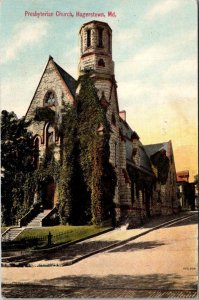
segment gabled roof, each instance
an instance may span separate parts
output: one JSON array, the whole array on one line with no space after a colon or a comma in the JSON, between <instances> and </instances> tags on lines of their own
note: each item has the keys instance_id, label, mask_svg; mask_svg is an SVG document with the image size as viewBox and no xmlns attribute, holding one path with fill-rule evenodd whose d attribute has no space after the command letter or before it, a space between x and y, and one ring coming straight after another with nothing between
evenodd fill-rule
<instances>
[{"instance_id":1,"label":"gabled roof","mask_svg":"<svg viewBox=\"0 0 199 300\"><path fill-rule=\"evenodd\" d=\"M168 143L170 142L164 142L162 143L155 144L145 145L143 146L148 156L150 157L154 154L162 150L163 150L167 151L168 149Z\"/></svg>"},{"instance_id":2,"label":"gabled roof","mask_svg":"<svg viewBox=\"0 0 199 300\"><path fill-rule=\"evenodd\" d=\"M149 157L147 155L145 150L143 146L141 146L140 148L139 146L140 156L140 166L141 166L146 169L152 171L151 164Z\"/></svg>"},{"instance_id":3,"label":"gabled roof","mask_svg":"<svg viewBox=\"0 0 199 300\"><path fill-rule=\"evenodd\" d=\"M139 140L139 137L136 131L132 130L132 129L127 122L120 117L121 134L125 139L126 156L127 162L129 162L133 163L132 156L132 152L133 148L132 139L133 137ZM139 149L140 161L140 165L139 169L148 171L151 175L152 171L150 160L146 153L145 149L142 144L140 140L139 143Z\"/></svg>"},{"instance_id":4,"label":"gabled roof","mask_svg":"<svg viewBox=\"0 0 199 300\"><path fill-rule=\"evenodd\" d=\"M75 97L75 93L77 84L77 81L63 69L56 63L51 55L50 54L48 61L41 77L38 84L34 94L27 111L25 117L26 118L33 101L33 100L35 96L42 79L50 61L52 61L54 65L57 70L58 74L59 74L63 81L66 85L72 96Z\"/></svg>"},{"instance_id":5,"label":"gabled roof","mask_svg":"<svg viewBox=\"0 0 199 300\"><path fill-rule=\"evenodd\" d=\"M59 73L69 89L72 95L75 97L75 93L77 85L77 81L69 74L62 68L53 60L54 64L56 67Z\"/></svg>"}]
</instances>

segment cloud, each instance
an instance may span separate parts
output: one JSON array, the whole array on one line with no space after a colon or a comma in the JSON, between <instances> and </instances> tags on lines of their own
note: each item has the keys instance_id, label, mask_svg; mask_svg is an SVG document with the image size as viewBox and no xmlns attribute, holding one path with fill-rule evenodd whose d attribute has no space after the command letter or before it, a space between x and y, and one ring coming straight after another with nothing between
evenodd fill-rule
<instances>
[{"instance_id":1,"label":"cloud","mask_svg":"<svg viewBox=\"0 0 199 300\"><path fill-rule=\"evenodd\" d=\"M181 0L161 0L163 1L159 1L147 11L144 17L144 19L151 21L152 21L165 15L169 13L178 9L184 5L185 5L186 2Z\"/></svg>"},{"instance_id":2,"label":"cloud","mask_svg":"<svg viewBox=\"0 0 199 300\"><path fill-rule=\"evenodd\" d=\"M75 78L77 78L78 74L78 64L80 55L80 51L79 46L75 46L75 47L68 49L68 51L64 52L64 53L59 60L59 64L63 67L65 71L69 73L69 74Z\"/></svg>"},{"instance_id":3,"label":"cloud","mask_svg":"<svg viewBox=\"0 0 199 300\"><path fill-rule=\"evenodd\" d=\"M28 75L30 76L22 76L16 79L15 77L7 79L3 79L1 83L1 107L2 111L4 109L9 111L13 111L20 117L24 115L25 115L33 96L40 79L42 71L38 73L33 73Z\"/></svg>"},{"instance_id":4,"label":"cloud","mask_svg":"<svg viewBox=\"0 0 199 300\"><path fill-rule=\"evenodd\" d=\"M120 28L115 36L115 34L114 34L113 39L113 43L114 43L113 47L114 49L119 45L117 44L121 45L125 43L130 41L134 42L134 41L142 36L141 30L137 29L128 28L121 30Z\"/></svg>"},{"instance_id":5,"label":"cloud","mask_svg":"<svg viewBox=\"0 0 199 300\"><path fill-rule=\"evenodd\" d=\"M180 60L174 64L170 65L166 72L164 77L168 79L172 79L177 77L180 81L181 77L189 78L192 76L194 76L195 80L197 80L197 62L196 58L190 58L188 59Z\"/></svg>"},{"instance_id":6,"label":"cloud","mask_svg":"<svg viewBox=\"0 0 199 300\"><path fill-rule=\"evenodd\" d=\"M164 62L170 58L173 54L174 50L172 46L167 46L158 44L154 44L154 45L141 49L140 51L131 58L127 59L124 60L126 61L121 61L117 62L116 67L116 74L119 74L120 78L132 76L132 74L135 76L151 67L158 66L164 61Z\"/></svg>"},{"instance_id":7,"label":"cloud","mask_svg":"<svg viewBox=\"0 0 199 300\"><path fill-rule=\"evenodd\" d=\"M36 21L38 22L31 23L23 22L16 25L14 29L12 34L12 38L9 40L4 44L0 53L1 59L1 64L5 64L6 63L14 60L18 54L24 50L27 46L32 46L32 45L40 42L45 35L47 35L49 25L47 22L41 21Z\"/></svg>"}]
</instances>

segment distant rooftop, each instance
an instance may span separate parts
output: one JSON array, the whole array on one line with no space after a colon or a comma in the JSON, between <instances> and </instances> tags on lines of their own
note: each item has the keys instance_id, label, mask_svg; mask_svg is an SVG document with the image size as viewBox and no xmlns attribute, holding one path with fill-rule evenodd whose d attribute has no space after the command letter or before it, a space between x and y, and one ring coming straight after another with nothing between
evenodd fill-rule
<instances>
[{"instance_id":1,"label":"distant rooftop","mask_svg":"<svg viewBox=\"0 0 199 300\"><path fill-rule=\"evenodd\" d=\"M177 182L189 182L189 171L187 170L183 170L185 171L181 171L176 173L177 177Z\"/></svg>"},{"instance_id":2,"label":"distant rooftop","mask_svg":"<svg viewBox=\"0 0 199 300\"><path fill-rule=\"evenodd\" d=\"M144 145L144 148L148 156L150 157L154 154L162 150L163 150L167 151L168 143L169 142L162 142L164 143L152 144L148 145Z\"/></svg>"}]
</instances>

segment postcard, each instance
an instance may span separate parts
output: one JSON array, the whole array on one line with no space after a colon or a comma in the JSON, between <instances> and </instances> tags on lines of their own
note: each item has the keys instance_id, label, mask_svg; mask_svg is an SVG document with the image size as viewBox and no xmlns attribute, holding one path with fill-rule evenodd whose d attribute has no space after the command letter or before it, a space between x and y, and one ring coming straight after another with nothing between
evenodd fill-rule
<instances>
[{"instance_id":1,"label":"postcard","mask_svg":"<svg viewBox=\"0 0 199 300\"><path fill-rule=\"evenodd\" d=\"M197 108L197 2L190 0L117 0L113 1L71 0L7 0L1 2L1 120L2 178L1 185L2 297L9 298L174 298L197 298L198 254L197 242L198 236L198 203Z\"/></svg>"}]
</instances>

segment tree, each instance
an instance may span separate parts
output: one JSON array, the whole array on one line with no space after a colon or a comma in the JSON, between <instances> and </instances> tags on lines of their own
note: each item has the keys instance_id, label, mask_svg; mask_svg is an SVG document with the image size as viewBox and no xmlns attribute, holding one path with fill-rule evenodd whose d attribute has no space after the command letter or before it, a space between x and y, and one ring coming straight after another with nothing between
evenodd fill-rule
<instances>
[{"instance_id":1,"label":"tree","mask_svg":"<svg viewBox=\"0 0 199 300\"><path fill-rule=\"evenodd\" d=\"M2 155L1 153L2 173L2 223L8 225L15 224L20 217L29 209L30 205L30 199L25 199L24 195L25 195L24 187L28 177L34 170L34 146L32 134L27 130L29 123L25 121L25 118L18 119L14 112L8 112L4 109L1 114L1 147Z\"/></svg>"}]
</instances>

